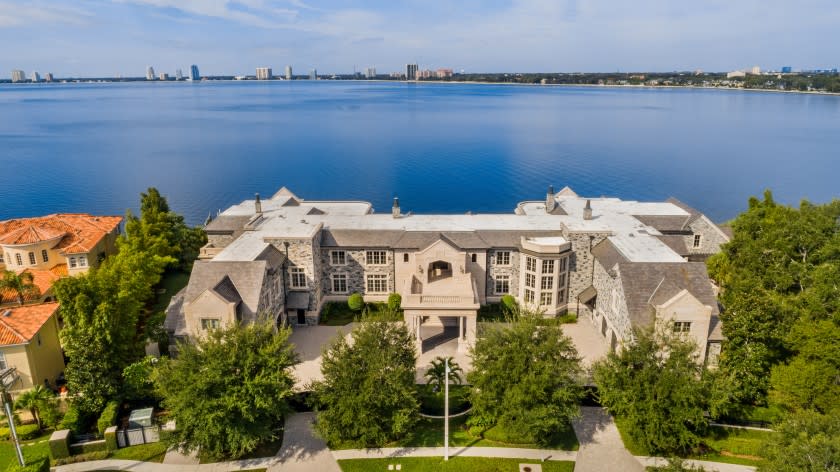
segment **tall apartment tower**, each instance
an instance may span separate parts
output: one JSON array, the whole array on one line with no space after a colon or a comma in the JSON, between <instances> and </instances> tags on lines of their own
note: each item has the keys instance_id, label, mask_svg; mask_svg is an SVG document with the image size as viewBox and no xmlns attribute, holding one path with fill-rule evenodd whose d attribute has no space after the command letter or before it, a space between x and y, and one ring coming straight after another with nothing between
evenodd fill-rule
<instances>
[{"instance_id":1,"label":"tall apartment tower","mask_svg":"<svg viewBox=\"0 0 840 472\"><path fill-rule=\"evenodd\" d=\"M369 67L365 69L365 77L368 79L372 79L376 78L377 74L376 69L375 67Z\"/></svg>"},{"instance_id":2,"label":"tall apartment tower","mask_svg":"<svg viewBox=\"0 0 840 472\"><path fill-rule=\"evenodd\" d=\"M317 80L317 69L315 69L313 68L310 72L309 79L312 80Z\"/></svg>"},{"instance_id":3,"label":"tall apartment tower","mask_svg":"<svg viewBox=\"0 0 840 472\"><path fill-rule=\"evenodd\" d=\"M181 69L179 68L180 69L176 69L176 72L175 77L176 81L181 81L183 78L183 74Z\"/></svg>"},{"instance_id":4,"label":"tall apartment tower","mask_svg":"<svg viewBox=\"0 0 840 472\"><path fill-rule=\"evenodd\" d=\"M293 76L292 66L291 65L287 65L285 68L285 76L286 80L292 80Z\"/></svg>"},{"instance_id":5,"label":"tall apartment tower","mask_svg":"<svg viewBox=\"0 0 840 472\"><path fill-rule=\"evenodd\" d=\"M31 74L31 80L33 83L37 83L41 81L41 78L38 72L37 71L33 71Z\"/></svg>"},{"instance_id":6,"label":"tall apartment tower","mask_svg":"<svg viewBox=\"0 0 840 472\"><path fill-rule=\"evenodd\" d=\"M417 73L418 69L418 65L416 63L414 64L407 64L406 67L406 80L415 80L416 78Z\"/></svg>"},{"instance_id":7,"label":"tall apartment tower","mask_svg":"<svg viewBox=\"0 0 840 472\"><path fill-rule=\"evenodd\" d=\"M15 69L16 70L12 70L11 77L13 83L24 82L26 81L25 73L21 70Z\"/></svg>"},{"instance_id":8,"label":"tall apartment tower","mask_svg":"<svg viewBox=\"0 0 840 472\"><path fill-rule=\"evenodd\" d=\"M45 81L48 82L53 82L54 80L53 74L48 72L48 73L45 74Z\"/></svg>"},{"instance_id":9,"label":"tall apartment tower","mask_svg":"<svg viewBox=\"0 0 840 472\"><path fill-rule=\"evenodd\" d=\"M151 81L155 80L155 72L153 67L148 65L146 73L146 80Z\"/></svg>"},{"instance_id":10,"label":"tall apartment tower","mask_svg":"<svg viewBox=\"0 0 840 472\"><path fill-rule=\"evenodd\" d=\"M199 69L197 65L191 65L189 79L192 81L198 81L200 80L200 76Z\"/></svg>"},{"instance_id":11,"label":"tall apartment tower","mask_svg":"<svg viewBox=\"0 0 840 472\"><path fill-rule=\"evenodd\" d=\"M272 69L269 67L260 67L256 69L256 79L259 80L270 80L272 77Z\"/></svg>"}]
</instances>

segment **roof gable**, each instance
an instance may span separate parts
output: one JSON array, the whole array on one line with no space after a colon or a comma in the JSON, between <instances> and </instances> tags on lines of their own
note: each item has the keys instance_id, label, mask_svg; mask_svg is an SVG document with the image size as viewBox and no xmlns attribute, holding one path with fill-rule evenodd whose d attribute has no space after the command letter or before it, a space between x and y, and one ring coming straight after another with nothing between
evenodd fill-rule
<instances>
[{"instance_id":1,"label":"roof gable","mask_svg":"<svg viewBox=\"0 0 840 472\"><path fill-rule=\"evenodd\" d=\"M289 197L294 198L299 200L299 199L294 193L290 191L287 187L283 186L270 198L273 200L278 199L282 197Z\"/></svg>"},{"instance_id":2,"label":"roof gable","mask_svg":"<svg viewBox=\"0 0 840 472\"><path fill-rule=\"evenodd\" d=\"M5 308L0 309L0 345L8 345L21 344L30 342L47 321L53 316L59 307L58 303L53 302L34 305L29 305Z\"/></svg>"}]
</instances>

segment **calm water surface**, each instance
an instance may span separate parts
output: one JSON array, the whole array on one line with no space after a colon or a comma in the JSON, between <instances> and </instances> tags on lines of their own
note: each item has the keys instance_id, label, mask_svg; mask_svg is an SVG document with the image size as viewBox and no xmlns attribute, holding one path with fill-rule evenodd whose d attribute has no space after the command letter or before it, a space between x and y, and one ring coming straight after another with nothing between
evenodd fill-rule
<instances>
[{"instance_id":1,"label":"calm water surface","mask_svg":"<svg viewBox=\"0 0 840 472\"><path fill-rule=\"evenodd\" d=\"M701 209L718 221L731 218L745 207L747 198L771 187L778 200L794 204L804 197L820 203L840 195L840 97L828 96L685 89L630 89L473 85L312 82L0 85L0 219L67 211L118 214L137 206L139 192L156 185L192 224L257 192L267 196L284 184L306 199L360 199L371 201L379 211L389 211L391 197L399 195L404 209L420 212L508 212L522 199L542 199L547 185L570 186L582 196L612 195L627 199L660 200L672 195Z\"/></svg>"}]
</instances>

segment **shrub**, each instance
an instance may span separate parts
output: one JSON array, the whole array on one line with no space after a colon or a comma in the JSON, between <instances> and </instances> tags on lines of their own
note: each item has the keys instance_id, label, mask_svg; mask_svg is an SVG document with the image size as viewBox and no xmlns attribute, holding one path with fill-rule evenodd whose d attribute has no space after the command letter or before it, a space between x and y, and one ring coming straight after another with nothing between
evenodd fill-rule
<instances>
[{"instance_id":1,"label":"shrub","mask_svg":"<svg viewBox=\"0 0 840 472\"><path fill-rule=\"evenodd\" d=\"M74 403L71 403L67 409L63 419L59 424L58 429L68 429L77 434L84 432L85 428L86 419L84 416L75 405Z\"/></svg>"},{"instance_id":2,"label":"shrub","mask_svg":"<svg viewBox=\"0 0 840 472\"><path fill-rule=\"evenodd\" d=\"M75 455L68 457L55 460L55 465L58 466L82 462L107 459L110 453L107 451L96 451L98 452L93 452Z\"/></svg>"},{"instance_id":3,"label":"shrub","mask_svg":"<svg viewBox=\"0 0 840 472\"><path fill-rule=\"evenodd\" d=\"M361 311L364 307L365 303L363 298L361 294L357 292L353 292L348 299L348 307L353 311L357 312Z\"/></svg>"},{"instance_id":4,"label":"shrub","mask_svg":"<svg viewBox=\"0 0 840 472\"><path fill-rule=\"evenodd\" d=\"M512 295L508 294L501 297L501 302L505 311L509 314L514 313L518 306L516 299Z\"/></svg>"},{"instance_id":5,"label":"shrub","mask_svg":"<svg viewBox=\"0 0 840 472\"><path fill-rule=\"evenodd\" d=\"M2 427L4 428L0 428L0 441L10 440L10 431L8 427Z\"/></svg>"},{"instance_id":6,"label":"shrub","mask_svg":"<svg viewBox=\"0 0 840 472\"><path fill-rule=\"evenodd\" d=\"M37 459L27 461L28 463L26 466L22 467L18 465L14 464L6 469L7 472L49 472L50 470L49 459L45 457L42 457Z\"/></svg>"},{"instance_id":7,"label":"shrub","mask_svg":"<svg viewBox=\"0 0 840 472\"><path fill-rule=\"evenodd\" d=\"M106 451L108 450L106 441L102 440L94 441L71 446L70 449L71 454L84 454L101 451Z\"/></svg>"},{"instance_id":8,"label":"shrub","mask_svg":"<svg viewBox=\"0 0 840 472\"><path fill-rule=\"evenodd\" d=\"M63 430L61 431L57 431L52 434L49 440L50 456L54 459L61 459L70 456L69 445L70 434L69 430Z\"/></svg>"},{"instance_id":9,"label":"shrub","mask_svg":"<svg viewBox=\"0 0 840 472\"><path fill-rule=\"evenodd\" d=\"M37 424L28 424L24 425L17 426L16 430L19 440L28 440L36 438L39 435L41 430Z\"/></svg>"},{"instance_id":10,"label":"shrub","mask_svg":"<svg viewBox=\"0 0 840 472\"><path fill-rule=\"evenodd\" d=\"M117 417L120 405L118 401L112 401L108 403L97 421L97 429L100 435L103 435L107 428L116 424Z\"/></svg>"},{"instance_id":11,"label":"shrub","mask_svg":"<svg viewBox=\"0 0 840 472\"><path fill-rule=\"evenodd\" d=\"M391 293L388 297L387 304L388 308L392 310L399 310L401 305L401 295L397 293Z\"/></svg>"}]
</instances>

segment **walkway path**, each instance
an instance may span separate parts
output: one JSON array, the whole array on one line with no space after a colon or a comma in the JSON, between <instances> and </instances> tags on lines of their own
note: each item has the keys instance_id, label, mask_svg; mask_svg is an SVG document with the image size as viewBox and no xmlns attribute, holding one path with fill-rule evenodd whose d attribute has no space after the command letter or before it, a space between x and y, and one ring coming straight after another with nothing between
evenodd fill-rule
<instances>
[{"instance_id":1,"label":"walkway path","mask_svg":"<svg viewBox=\"0 0 840 472\"><path fill-rule=\"evenodd\" d=\"M581 417L572 423L580 445L574 472L644 472L644 467L625 448L617 428L611 416L600 407L581 407Z\"/></svg>"}]
</instances>

